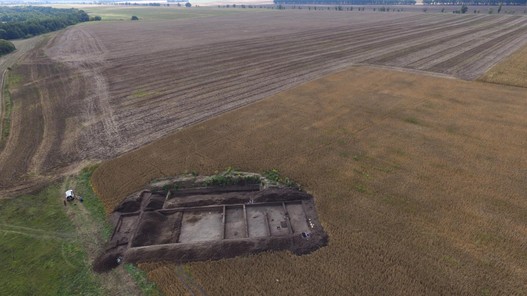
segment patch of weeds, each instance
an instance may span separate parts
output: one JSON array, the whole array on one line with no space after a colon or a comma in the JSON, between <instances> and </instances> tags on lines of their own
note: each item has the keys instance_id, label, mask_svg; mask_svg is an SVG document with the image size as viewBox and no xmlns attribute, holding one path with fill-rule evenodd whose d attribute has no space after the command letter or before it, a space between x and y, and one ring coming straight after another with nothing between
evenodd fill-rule
<instances>
[{"instance_id":1,"label":"patch of weeds","mask_svg":"<svg viewBox=\"0 0 527 296\"><path fill-rule=\"evenodd\" d=\"M475 243L478 245L488 245L495 241L496 239L492 234L486 233L479 233L475 235Z\"/></svg>"},{"instance_id":2,"label":"patch of weeds","mask_svg":"<svg viewBox=\"0 0 527 296\"><path fill-rule=\"evenodd\" d=\"M412 117L408 117L404 119L405 122L417 125L420 125L420 122L416 119L418 118Z\"/></svg>"},{"instance_id":3,"label":"patch of weeds","mask_svg":"<svg viewBox=\"0 0 527 296\"><path fill-rule=\"evenodd\" d=\"M280 181L281 177L279 171L276 169L270 169L272 170L265 171L263 175L264 175L264 177L271 181L278 182Z\"/></svg>"},{"instance_id":4,"label":"patch of weeds","mask_svg":"<svg viewBox=\"0 0 527 296\"><path fill-rule=\"evenodd\" d=\"M406 154L405 151L399 148L397 148L392 151L396 152L394 153L400 156L404 156Z\"/></svg>"},{"instance_id":5,"label":"patch of weeds","mask_svg":"<svg viewBox=\"0 0 527 296\"><path fill-rule=\"evenodd\" d=\"M481 291L481 295L486 296L491 295L491 292L489 288L482 288Z\"/></svg>"},{"instance_id":6,"label":"patch of weeds","mask_svg":"<svg viewBox=\"0 0 527 296\"><path fill-rule=\"evenodd\" d=\"M355 173L356 173L362 176L367 179L371 178L370 177L370 176L366 171L357 169L353 169Z\"/></svg>"},{"instance_id":7,"label":"patch of weeds","mask_svg":"<svg viewBox=\"0 0 527 296\"><path fill-rule=\"evenodd\" d=\"M168 193L169 189L171 191L178 191L180 188L179 184L166 184L164 185L163 185L162 189L163 191L167 191Z\"/></svg>"},{"instance_id":8,"label":"patch of weeds","mask_svg":"<svg viewBox=\"0 0 527 296\"><path fill-rule=\"evenodd\" d=\"M209 177L205 181L206 186L219 186L240 185L259 184L261 181L260 177L255 175L244 175L237 171L232 167L228 167L224 172L217 173Z\"/></svg>"},{"instance_id":9,"label":"patch of weeds","mask_svg":"<svg viewBox=\"0 0 527 296\"><path fill-rule=\"evenodd\" d=\"M295 188L299 188L300 186L295 182L287 177L283 177L277 169L270 169L272 170L265 171L263 174L264 177L271 181L285 185L286 187Z\"/></svg>"},{"instance_id":10,"label":"patch of weeds","mask_svg":"<svg viewBox=\"0 0 527 296\"><path fill-rule=\"evenodd\" d=\"M385 167L384 167L378 166L380 167L374 167L374 169L379 171L382 172L386 173L390 173L394 171L394 168L389 166Z\"/></svg>"},{"instance_id":11,"label":"patch of weeds","mask_svg":"<svg viewBox=\"0 0 527 296\"><path fill-rule=\"evenodd\" d=\"M21 82L23 78L23 76L17 73L9 72L8 79L8 80L6 83L8 82L10 86L14 87L18 87Z\"/></svg>"},{"instance_id":12,"label":"patch of weeds","mask_svg":"<svg viewBox=\"0 0 527 296\"><path fill-rule=\"evenodd\" d=\"M339 156L343 158L349 158L350 154L348 151L343 151L339 153Z\"/></svg>"},{"instance_id":13,"label":"patch of weeds","mask_svg":"<svg viewBox=\"0 0 527 296\"><path fill-rule=\"evenodd\" d=\"M3 104L2 108L3 119L1 123L2 128L0 132L0 148L4 148L3 147L9 136L11 124L11 116L13 108L13 103L10 91L9 90L10 84L10 79L12 79L12 74L9 74L9 76L6 80L4 87L2 91L3 95Z\"/></svg>"},{"instance_id":14,"label":"patch of weeds","mask_svg":"<svg viewBox=\"0 0 527 296\"><path fill-rule=\"evenodd\" d=\"M349 143L344 139L341 138L337 140L337 144L341 146L345 146Z\"/></svg>"},{"instance_id":15,"label":"patch of weeds","mask_svg":"<svg viewBox=\"0 0 527 296\"><path fill-rule=\"evenodd\" d=\"M363 184L359 184L361 183L354 185L355 190L361 193L367 193L367 187Z\"/></svg>"},{"instance_id":16,"label":"patch of weeds","mask_svg":"<svg viewBox=\"0 0 527 296\"><path fill-rule=\"evenodd\" d=\"M159 92L155 91L137 90L131 94L131 96L132 98L139 99L147 97L151 97L157 95L158 93Z\"/></svg>"},{"instance_id":17,"label":"patch of weeds","mask_svg":"<svg viewBox=\"0 0 527 296\"><path fill-rule=\"evenodd\" d=\"M125 264L124 269L130 274L134 281L139 287L143 293L144 295L151 296L156 296L161 295L155 283L148 281L146 272L145 272L131 264Z\"/></svg>"},{"instance_id":18,"label":"patch of weeds","mask_svg":"<svg viewBox=\"0 0 527 296\"><path fill-rule=\"evenodd\" d=\"M448 264L452 266L460 266L460 261L453 257L449 255L444 255L443 257L442 255L442 260Z\"/></svg>"}]
</instances>

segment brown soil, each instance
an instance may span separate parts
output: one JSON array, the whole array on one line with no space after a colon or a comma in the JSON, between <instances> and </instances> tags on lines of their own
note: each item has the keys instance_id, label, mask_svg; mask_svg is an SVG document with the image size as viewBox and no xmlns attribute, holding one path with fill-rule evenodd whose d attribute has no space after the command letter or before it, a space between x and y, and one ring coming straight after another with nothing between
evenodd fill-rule
<instances>
[{"instance_id":1,"label":"brown soil","mask_svg":"<svg viewBox=\"0 0 527 296\"><path fill-rule=\"evenodd\" d=\"M251 105L188 128L101 165L93 175L93 183L109 212L126 196L158 176L179 174L185 171L195 171L205 174L231 166L250 171L260 172L275 168L300 184L315 196L318 215L330 238L329 245L307 256L298 257L285 253L261 254L246 258L194 263L179 267L175 264L159 263L139 264L167 295L183 294L187 288L193 291L200 287L209 294L240 295L247 291L276 295L294 293L309 295L345 294L391 295L478 294L527 295L526 219L527 165L525 150L527 143L526 90L522 88L361 67L357 67L314 81ZM183 269L195 286L181 280Z\"/></svg>"},{"instance_id":2,"label":"brown soil","mask_svg":"<svg viewBox=\"0 0 527 296\"><path fill-rule=\"evenodd\" d=\"M210 193L205 195L187 190L178 190L179 194L170 198L172 192L153 192L149 190L143 190L130 195L120 204L112 214L114 225L114 231L105 249L93 263L93 269L97 272L106 272L116 267L122 262L143 262L164 261L180 263L228 258L258 253L266 251L288 250L298 255L307 254L327 244L327 237L320 224L314 209L312 196L297 189L277 187L258 190L228 192L222 187L207 187ZM152 200L159 200L163 197L160 207L154 209L150 207ZM199 200L207 205L196 206L195 202L185 203L188 199ZM130 204L139 205L138 211L129 213ZM211 198L211 203L206 203L207 198ZM240 195L235 200L232 195ZM264 231L253 231L259 229Z\"/></svg>"},{"instance_id":3,"label":"brown soil","mask_svg":"<svg viewBox=\"0 0 527 296\"><path fill-rule=\"evenodd\" d=\"M527 41L527 19L517 16L393 13L341 13L334 11L287 11L244 13L223 16L173 21L104 23L74 26L60 33L24 59L15 72L24 77L21 87L12 90L15 103L12 120L13 130L4 150L0 155L0 195L7 196L29 190L62 174L67 173L88 162L111 158L139 147L183 127L248 104L283 90L357 63L381 65L441 73L469 79L477 77L489 67Z\"/></svg>"}]
</instances>

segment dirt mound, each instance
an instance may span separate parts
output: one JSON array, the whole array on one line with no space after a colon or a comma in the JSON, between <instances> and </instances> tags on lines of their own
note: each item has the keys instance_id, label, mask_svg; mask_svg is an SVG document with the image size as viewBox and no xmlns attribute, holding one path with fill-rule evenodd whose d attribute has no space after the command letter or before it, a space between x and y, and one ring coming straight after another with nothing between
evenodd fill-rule
<instances>
[{"instance_id":1,"label":"dirt mound","mask_svg":"<svg viewBox=\"0 0 527 296\"><path fill-rule=\"evenodd\" d=\"M269 202L277 200L285 201L298 200L306 200L312 198L312 196L306 193L296 189L284 188L286 189L271 188L257 193L253 200L255 202Z\"/></svg>"},{"instance_id":2,"label":"dirt mound","mask_svg":"<svg viewBox=\"0 0 527 296\"><path fill-rule=\"evenodd\" d=\"M118 205L120 206L116 207L115 211L123 213L127 213L134 212L138 211L141 207L141 201L135 200L126 200L122 203Z\"/></svg>"},{"instance_id":3,"label":"dirt mound","mask_svg":"<svg viewBox=\"0 0 527 296\"><path fill-rule=\"evenodd\" d=\"M107 272L116 267L119 265L119 258L122 258L122 255L118 253L114 252L109 252L111 253L104 253L102 254L94 260L92 267L94 271L99 273L103 272Z\"/></svg>"},{"instance_id":4,"label":"dirt mound","mask_svg":"<svg viewBox=\"0 0 527 296\"><path fill-rule=\"evenodd\" d=\"M161 209L163 206L165 201L165 197L162 195L152 195L147 204L145 208L145 210L154 210Z\"/></svg>"}]
</instances>

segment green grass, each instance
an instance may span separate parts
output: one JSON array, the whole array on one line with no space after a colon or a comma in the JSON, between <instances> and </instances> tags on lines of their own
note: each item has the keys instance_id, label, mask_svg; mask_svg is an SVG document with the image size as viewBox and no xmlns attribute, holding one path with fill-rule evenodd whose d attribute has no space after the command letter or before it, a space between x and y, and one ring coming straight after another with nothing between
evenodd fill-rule
<instances>
[{"instance_id":1,"label":"green grass","mask_svg":"<svg viewBox=\"0 0 527 296\"><path fill-rule=\"evenodd\" d=\"M0 257L3 261L0 265L0 279L1 295L101 295L102 291L88 264L86 254L78 240L74 228L64 210L60 199L61 193L58 185L53 185L34 195L26 195L8 200L0 200Z\"/></svg>"},{"instance_id":2,"label":"green grass","mask_svg":"<svg viewBox=\"0 0 527 296\"><path fill-rule=\"evenodd\" d=\"M75 191L83 196L83 204L90 214L93 223L97 223L98 229L100 229L100 234L104 239L109 239L113 230L113 228L106 218L106 213L103 204L93 190L90 181L92 173L97 169L97 165L93 165L84 168L75 179L66 183L74 183ZM146 276L146 273L132 265L128 264L123 266L142 291L144 295L153 296L161 295L154 283L149 282Z\"/></svg>"},{"instance_id":3,"label":"green grass","mask_svg":"<svg viewBox=\"0 0 527 296\"><path fill-rule=\"evenodd\" d=\"M3 260L0 266L0 295L105 295L100 281L105 277L96 276L92 271L82 241L86 241L86 237L82 238L78 236L72 221L81 218L76 215L68 217L62 202L62 191L61 184L52 184L37 194L20 196L14 199L0 200L0 256ZM99 235L106 239L111 235L112 227L107 220L103 205L92 189L90 181L91 175L97 166L90 166L83 169L79 175L65 181L66 188L72 186L77 194L81 194L84 200L83 205L89 213L89 221L81 221L81 223L94 223L99 231ZM141 289L145 295L161 295L156 286L148 281L145 273L133 266L124 266L126 270Z\"/></svg>"},{"instance_id":4,"label":"green grass","mask_svg":"<svg viewBox=\"0 0 527 296\"><path fill-rule=\"evenodd\" d=\"M131 275L133 279L140 288L144 295L151 296L157 296L161 295L161 294L157 287L154 283L148 281L147 278L146 273L140 269L131 264L125 264L124 269Z\"/></svg>"},{"instance_id":5,"label":"green grass","mask_svg":"<svg viewBox=\"0 0 527 296\"><path fill-rule=\"evenodd\" d=\"M3 96L3 104L2 108L3 116L2 123L0 124L1 128L0 135L0 150L4 146L9 136L11 124L11 115L13 107L13 104L9 87L14 87L20 83L22 77L11 72L7 72L7 76L5 82L4 89L2 90Z\"/></svg>"},{"instance_id":6,"label":"green grass","mask_svg":"<svg viewBox=\"0 0 527 296\"><path fill-rule=\"evenodd\" d=\"M103 204L93 191L90 181L91 176L93 172L97 167L96 165L85 167L75 179L75 191L82 195L84 200L83 204L90 214L90 215L94 222L98 223L99 229L101 229L101 234L103 238L108 239L111 235L113 228L111 224L107 221L105 212Z\"/></svg>"},{"instance_id":7,"label":"green grass","mask_svg":"<svg viewBox=\"0 0 527 296\"><path fill-rule=\"evenodd\" d=\"M151 97L159 94L159 92L155 91L150 91L140 90L136 90L138 91L134 91L131 95L131 97L136 99L148 97Z\"/></svg>"}]
</instances>

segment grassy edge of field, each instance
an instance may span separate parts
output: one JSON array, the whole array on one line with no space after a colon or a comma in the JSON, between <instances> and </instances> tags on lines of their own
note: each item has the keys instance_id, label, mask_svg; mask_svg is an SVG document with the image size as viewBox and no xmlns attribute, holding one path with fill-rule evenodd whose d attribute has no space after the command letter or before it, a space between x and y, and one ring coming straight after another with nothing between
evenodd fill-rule
<instances>
[{"instance_id":1,"label":"grassy edge of field","mask_svg":"<svg viewBox=\"0 0 527 296\"><path fill-rule=\"evenodd\" d=\"M112 231L112 227L108 220L102 202L92 189L90 178L97 165L84 167L79 174L51 184L37 193L24 195L12 199L0 200L0 253L3 258L10 258L0 268L0 286L4 287L1 292L13 295L37 293L41 295L105 295L112 294L108 287L114 285L115 281L107 280L113 274L96 274L91 269L90 257L98 252L93 248L108 239ZM133 265L125 265L122 269L128 274L143 295L153 296L162 295L156 285L148 280L146 273ZM62 197L64 189L70 187L83 197L84 203L73 202L64 207ZM96 237L90 236L90 229L96 230ZM81 229L87 229L86 233L79 231L79 224ZM84 207L86 216L82 214Z\"/></svg>"},{"instance_id":2,"label":"grassy edge of field","mask_svg":"<svg viewBox=\"0 0 527 296\"><path fill-rule=\"evenodd\" d=\"M10 73L7 69L2 76L3 81L1 81L2 100L1 101L2 105L0 109L1 110L0 119L0 125L1 129L0 134L0 151L4 147L10 132L11 122L11 115L13 107L13 104L10 91L9 90L9 79Z\"/></svg>"},{"instance_id":3,"label":"grassy edge of field","mask_svg":"<svg viewBox=\"0 0 527 296\"><path fill-rule=\"evenodd\" d=\"M107 215L105 211L103 203L94 191L91 182L91 176L98 166L99 165L92 165L84 168L76 178L75 187L77 191L83 193L84 203L91 216L99 225L102 237L106 240L110 237L113 230L113 227L107 219ZM152 296L162 295L160 291L154 283L149 281L145 272L131 264L125 264L123 267L125 271L129 274L136 284L142 291L143 295Z\"/></svg>"}]
</instances>

